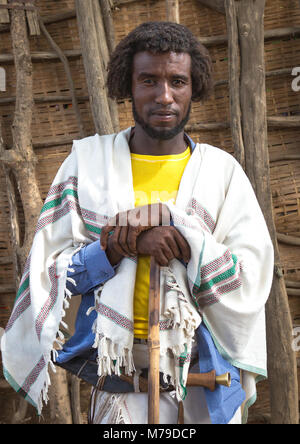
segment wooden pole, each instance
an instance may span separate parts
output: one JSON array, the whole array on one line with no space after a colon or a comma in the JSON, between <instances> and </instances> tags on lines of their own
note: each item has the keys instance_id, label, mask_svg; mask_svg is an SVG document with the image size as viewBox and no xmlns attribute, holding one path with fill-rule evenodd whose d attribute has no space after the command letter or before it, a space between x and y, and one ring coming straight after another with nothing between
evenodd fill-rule
<instances>
[{"instance_id":1,"label":"wooden pole","mask_svg":"<svg viewBox=\"0 0 300 444\"><path fill-rule=\"evenodd\" d=\"M166 17L167 21L178 23L180 22L179 9L179 0L166 0Z\"/></svg>"},{"instance_id":2,"label":"wooden pole","mask_svg":"<svg viewBox=\"0 0 300 444\"><path fill-rule=\"evenodd\" d=\"M271 294L266 305L268 368L268 375L270 384L271 420L272 424L297 424L299 420L296 356L292 348L292 324L287 294L283 277L273 215L272 197L270 190L269 157L268 151L265 82L264 43L264 16L265 0L240 0L236 2L240 44L241 62L240 94L241 102L243 136L245 151L245 171L251 182L266 220L273 243L275 255L275 270Z\"/></svg>"},{"instance_id":3,"label":"wooden pole","mask_svg":"<svg viewBox=\"0 0 300 444\"><path fill-rule=\"evenodd\" d=\"M95 26L97 30L98 50L99 54L99 58L102 63L102 67L103 77L106 85L109 59L110 55L108 42L107 41L106 33L103 22L102 11L100 7L99 0L93 0L93 7ZM119 120L118 113L117 104L115 100L107 97L113 129L114 133L119 131Z\"/></svg>"},{"instance_id":4,"label":"wooden pole","mask_svg":"<svg viewBox=\"0 0 300 444\"><path fill-rule=\"evenodd\" d=\"M232 139L234 147L234 156L244 169L245 165L245 160L244 145L242 131L240 100L240 91L239 87L240 77L240 59L239 42L237 18L235 3L235 0L225 0L226 17L228 34L229 70L230 109L231 125ZM223 5L224 7L224 0Z\"/></svg>"},{"instance_id":5,"label":"wooden pole","mask_svg":"<svg viewBox=\"0 0 300 444\"><path fill-rule=\"evenodd\" d=\"M110 55L113 51L114 51L116 43L115 39L114 24L112 15L112 11L110 3L111 3L111 0L100 0L100 4L102 13L103 21L106 35L107 43Z\"/></svg>"},{"instance_id":6,"label":"wooden pole","mask_svg":"<svg viewBox=\"0 0 300 444\"><path fill-rule=\"evenodd\" d=\"M88 87L93 118L96 131L99 135L110 134L114 132L106 90L103 72L102 63L99 55L98 38L94 15L93 0L75 0L78 27L86 76Z\"/></svg>"},{"instance_id":7,"label":"wooden pole","mask_svg":"<svg viewBox=\"0 0 300 444\"><path fill-rule=\"evenodd\" d=\"M37 160L33 151L31 129L33 106L33 85L32 66L25 14L23 9L11 9L10 13L11 23L11 36L16 75L16 103L12 128L13 146L10 150L5 149L4 144L0 142L0 159L6 179L10 210L12 237L16 282L17 286L31 247L36 225L42 205L42 201L35 172L35 168ZM55 373L51 378L52 382L49 393L55 388L59 393L68 395L68 389L67 384L60 383ZM16 203L16 193L19 193L22 207L22 216L25 220L25 232L21 234L18 219L18 211ZM13 416L12 421L19 422L26 413L25 400L21 399L18 411ZM62 416L62 410L65 417L71 418L71 412L66 403L60 407L58 418ZM22 6L23 2L14 2L14 4Z\"/></svg>"},{"instance_id":8,"label":"wooden pole","mask_svg":"<svg viewBox=\"0 0 300 444\"><path fill-rule=\"evenodd\" d=\"M150 274L149 305L149 316L148 339L149 357L150 361L148 383L148 424L159 424L159 396L160 398L159 388L160 384L159 379L160 340L159 324L160 304L160 268L153 257L151 257Z\"/></svg>"}]
</instances>

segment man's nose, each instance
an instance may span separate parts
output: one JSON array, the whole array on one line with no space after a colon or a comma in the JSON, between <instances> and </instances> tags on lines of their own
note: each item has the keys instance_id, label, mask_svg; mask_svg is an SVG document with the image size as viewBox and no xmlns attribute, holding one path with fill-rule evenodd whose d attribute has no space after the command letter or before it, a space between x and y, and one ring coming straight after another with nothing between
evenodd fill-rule
<instances>
[{"instance_id":1,"label":"man's nose","mask_svg":"<svg viewBox=\"0 0 300 444\"><path fill-rule=\"evenodd\" d=\"M155 101L157 103L165 106L170 104L173 103L173 95L172 90L168 82L165 82L158 85L157 93Z\"/></svg>"}]
</instances>

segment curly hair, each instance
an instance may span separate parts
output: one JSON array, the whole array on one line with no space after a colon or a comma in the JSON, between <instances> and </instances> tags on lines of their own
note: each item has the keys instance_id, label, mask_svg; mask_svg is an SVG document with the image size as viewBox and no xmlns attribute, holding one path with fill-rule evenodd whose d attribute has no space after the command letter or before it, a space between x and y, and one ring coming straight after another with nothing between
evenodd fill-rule
<instances>
[{"instance_id":1,"label":"curly hair","mask_svg":"<svg viewBox=\"0 0 300 444\"><path fill-rule=\"evenodd\" d=\"M192 100L196 102L207 98L211 91L213 82L212 77L212 63L208 51L196 38L187 27L173 22L145 22L129 33L116 47L111 57L108 67L108 71L107 84L109 97L119 100L131 98L133 57L137 52L148 51L154 54L167 52L186 53L190 54L192 61L192 70L191 74L192 80Z\"/></svg>"}]
</instances>

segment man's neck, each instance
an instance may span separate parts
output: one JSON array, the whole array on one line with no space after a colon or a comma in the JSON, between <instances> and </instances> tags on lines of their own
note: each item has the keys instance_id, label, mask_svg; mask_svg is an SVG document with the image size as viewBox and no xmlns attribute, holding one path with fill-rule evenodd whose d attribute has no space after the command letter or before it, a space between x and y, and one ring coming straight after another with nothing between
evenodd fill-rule
<instances>
[{"instance_id":1,"label":"man's neck","mask_svg":"<svg viewBox=\"0 0 300 444\"><path fill-rule=\"evenodd\" d=\"M166 155L179 154L185 151L187 147L187 144L184 137L184 131L183 131L170 140L162 140L151 138L143 129L138 126L136 126L133 131L129 142L130 148L131 153L147 155L155 155L153 156Z\"/></svg>"}]
</instances>

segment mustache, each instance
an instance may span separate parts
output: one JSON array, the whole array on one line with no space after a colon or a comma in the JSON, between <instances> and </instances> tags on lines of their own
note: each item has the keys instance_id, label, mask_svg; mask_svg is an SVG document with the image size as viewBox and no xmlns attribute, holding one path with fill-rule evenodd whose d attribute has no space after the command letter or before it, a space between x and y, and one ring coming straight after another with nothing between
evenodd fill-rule
<instances>
[{"instance_id":1,"label":"mustache","mask_svg":"<svg viewBox=\"0 0 300 444\"><path fill-rule=\"evenodd\" d=\"M179 115L179 113L178 111L171 108L166 108L158 107L160 108L156 108L149 110L149 115L156 114L163 114L161 115L169 114L177 116Z\"/></svg>"}]
</instances>

